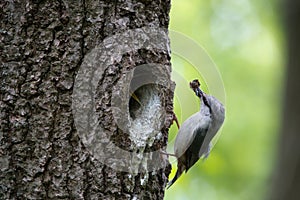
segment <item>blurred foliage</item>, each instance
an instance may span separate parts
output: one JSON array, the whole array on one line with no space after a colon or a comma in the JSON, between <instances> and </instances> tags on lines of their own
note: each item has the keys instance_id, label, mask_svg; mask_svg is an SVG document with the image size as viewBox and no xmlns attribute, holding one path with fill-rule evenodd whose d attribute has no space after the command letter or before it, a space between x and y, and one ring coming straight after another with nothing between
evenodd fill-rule
<instances>
[{"instance_id":1,"label":"blurred foliage","mask_svg":"<svg viewBox=\"0 0 300 200\"><path fill-rule=\"evenodd\" d=\"M222 129L220 137L207 160L198 162L188 173L183 175L166 193L165 200L201 199L210 200L239 200L266 199L269 187L272 181L271 176L276 157L276 148L280 116L280 111L284 66L284 45L281 21L280 5L277 1L241 0L212 0L206 1L202 0L172 0L170 29L181 32L195 40L208 52L221 74L226 92L226 120ZM175 90L175 111L181 123L193 113L197 112L199 108L199 102L186 84L186 92ZM195 78L201 78L199 74L193 70L189 63L178 56L172 54L173 80L177 82L174 74L179 74L188 82ZM173 144L178 129L173 125L170 131L168 151L173 152ZM172 171L169 179L173 178L176 170L176 161L173 157L169 159L173 162ZM209 92L204 82L204 91Z\"/></svg>"}]
</instances>

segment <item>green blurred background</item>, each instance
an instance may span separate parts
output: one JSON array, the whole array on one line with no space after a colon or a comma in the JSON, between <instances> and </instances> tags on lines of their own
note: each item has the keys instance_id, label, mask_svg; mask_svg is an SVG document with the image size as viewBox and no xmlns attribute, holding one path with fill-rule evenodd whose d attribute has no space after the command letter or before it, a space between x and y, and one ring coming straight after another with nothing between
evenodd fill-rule
<instances>
[{"instance_id":1,"label":"green blurred background","mask_svg":"<svg viewBox=\"0 0 300 200\"><path fill-rule=\"evenodd\" d=\"M172 0L170 29L180 32L193 39L205 49L217 67L222 77L226 93L226 119L219 138L208 159L204 162L200 161L177 181L171 188L166 191L165 200L201 199L210 200L241 200L266 199L272 182L272 171L276 162L277 144L280 118L284 71L284 45L281 14L279 1L241 0ZM181 123L199 109L199 102L187 85L178 87L175 91L175 111ZM172 55L173 79L177 83L176 73L188 81L195 78L205 78L196 73L190 63L176 55ZM173 144L178 129L173 125L170 131L168 151L173 152ZM172 164L172 172L169 179L173 178L176 170L176 160L170 158ZM204 84L203 89L209 94L208 87ZM186 91L183 95L181 87L186 87Z\"/></svg>"}]
</instances>

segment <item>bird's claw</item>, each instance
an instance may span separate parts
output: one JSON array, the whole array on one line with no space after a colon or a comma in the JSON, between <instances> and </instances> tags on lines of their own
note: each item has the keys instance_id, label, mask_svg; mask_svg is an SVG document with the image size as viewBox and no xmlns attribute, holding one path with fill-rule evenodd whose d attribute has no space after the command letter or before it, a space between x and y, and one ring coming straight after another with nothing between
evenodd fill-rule
<instances>
[{"instance_id":1,"label":"bird's claw","mask_svg":"<svg viewBox=\"0 0 300 200\"><path fill-rule=\"evenodd\" d=\"M175 154L164 152L166 151L160 150L160 153L166 155L170 156L177 157Z\"/></svg>"},{"instance_id":2,"label":"bird's claw","mask_svg":"<svg viewBox=\"0 0 300 200\"><path fill-rule=\"evenodd\" d=\"M175 112L173 112L172 125L174 120L177 126L179 130L180 128L180 126L177 118Z\"/></svg>"}]
</instances>

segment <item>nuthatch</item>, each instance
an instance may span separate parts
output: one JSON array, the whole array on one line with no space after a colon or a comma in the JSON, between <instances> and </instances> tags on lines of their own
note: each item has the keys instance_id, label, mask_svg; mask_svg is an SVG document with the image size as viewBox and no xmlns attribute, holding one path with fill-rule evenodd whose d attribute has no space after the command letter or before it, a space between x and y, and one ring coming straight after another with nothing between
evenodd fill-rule
<instances>
[{"instance_id":1,"label":"nuthatch","mask_svg":"<svg viewBox=\"0 0 300 200\"><path fill-rule=\"evenodd\" d=\"M168 184L168 188L179 178L184 171L187 172L201 157L205 157L205 158L209 155L211 147L211 141L217 132L220 128L224 120L225 116L225 111L223 105L214 97L206 94L200 90L200 84L198 80L193 80L190 84L190 86L198 97L200 98L200 111L196 113L187 119L181 126L176 137L174 148L175 155L177 159L177 171L175 176Z\"/></svg>"}]
</instances>

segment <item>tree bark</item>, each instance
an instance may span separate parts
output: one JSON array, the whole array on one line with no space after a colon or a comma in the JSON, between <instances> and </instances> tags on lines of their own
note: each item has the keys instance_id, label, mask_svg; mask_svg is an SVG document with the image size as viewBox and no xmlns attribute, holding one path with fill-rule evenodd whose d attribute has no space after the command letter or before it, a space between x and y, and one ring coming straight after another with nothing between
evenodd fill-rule
<instances>
[{"instance_id":1,"label":"tree bark","mask_svg":"<svg viewBox=\"0 0 300 200\"><path fill-rule=\"evenodd\" d=\"M300 60L300 38L299 40L300 30L299 24L300 16L300 5L299 1L289 0L285 2L286 13L285 24L287 32L287 63L286 80L284 93L283 114L283 120L279 146L278 165L276 170L275 170L273 186L271 192L270 199L275 200L279 200L286 199L295 200L300 198L300 144L299 146L300 136L299 132L300 128L299 120L300 106L300 97L299 93L300 89L299 78L300 70L299 66Z\"/></svg>"},{"instance_id":2,"label":"tree bark","mask_svg":"<svg viewBox=\"0 0 300 200\"><path fill-rule=\"evenodd\" d=\"M117 0L113 1L95 0L83 0L79 1L67 0L48 1L44 0L2 0L0 4L0 18L1 22L0 35L1 82L0 107L0 199L163 199L165 187L170 171L170 165L165 157L159 155L158 150L166 146L169 128L172 122L173 98L174 85L170 79L171 71L169 45L167 34L169 19L170 1L150 0ZM130 96L134 90L138 100Z\"/></svg>"}]
</instances>

